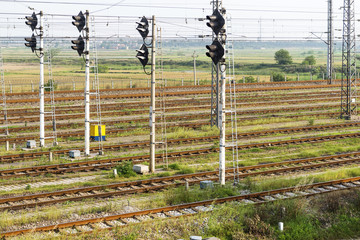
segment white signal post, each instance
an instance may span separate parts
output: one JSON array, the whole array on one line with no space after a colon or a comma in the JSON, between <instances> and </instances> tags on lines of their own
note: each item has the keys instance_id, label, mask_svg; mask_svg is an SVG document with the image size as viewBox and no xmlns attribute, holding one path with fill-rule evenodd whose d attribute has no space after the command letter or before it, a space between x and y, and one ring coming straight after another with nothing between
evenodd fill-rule
<instances>
[{"instance_id":1,"label":"white signal post","mask_svg":"<svg viewBox=\"0 0 360 240\"><path fill-rule=\"evenodd\" d=\"M87 9L85 15L86 19L85 32L86 32L85 61L85 87L84 91L85 99L85 156L89 156L90 154L90 65L89 52L90 48L89 43L89 12Z\"/></svg>"},{"instance_id":2,"label":"white signal post","mask_svg":"<svg viewBox=\"0 0 360 240\"><path fill-rule=\"evenodd\" d=\"M40 72L39 92L40 104L39 102L40 117L40 147L45 147L45 123L44 110L45 112L44 105L44 57L43 44L44 46L43 39L43 19L42 21L43 16L43 12L41 10L40 12L40 18L39 16L40 22Z\"/></svg>"},{"instance_id":3,"label":"white signal post","mask_svg":"<svg viewBox=\"0 0 360 240\"><path fill-rule=\"evenodd\" d=\"M220 140L219 145L220 143L219 160L219 177L220 183L221 185L225 185L225 178L226 158L225 160L226 153L225 155L226 149L226 113L225 109L226 101L226 65L225 61L226 57L226 31L225 33L226 25L226 18L225 9L222 15L225 20L225 23L222 29L224 32L219 33L219 39L220 37L222 41L222 45L224 49L224 53L223 57L224 61L220 62L221 81L220 106L220 112L221 118L220 116L221 121L220 128Z\"/></svg>"}]
</instances>

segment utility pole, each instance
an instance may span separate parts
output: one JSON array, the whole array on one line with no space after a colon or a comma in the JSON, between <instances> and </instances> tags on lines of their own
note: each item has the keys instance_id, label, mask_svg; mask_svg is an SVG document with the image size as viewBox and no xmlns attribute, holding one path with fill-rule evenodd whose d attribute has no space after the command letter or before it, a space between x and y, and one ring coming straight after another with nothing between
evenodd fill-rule
<instances>
[{"instance_id":1,"label":"utility pole","mask_svg":"<svg viewBox=\"0 0 360 240\"><path fill-rule=\"evenodd\" d=\"M151 96L150 117L150 168L150 172L154 173L155 171L155 152L156 148L155 135L156 134L155 129L155 116L156 118L155 111L156 113L155 107L156 107L155 103L156 81L155 69L156 63L156 55L155 57L156 51L156 28L155 17L153 14L152 19L152 46L151 51L152 49L151 62Z\"/></svg>"},{"instance_id":2,"label":"utility pole","mask_svg":"<svg viewBox=\"0 0 360 240\"><path fill-rule=\"evenodd\" d=\"M34 11L31 16L25 16L26 20L25 24L31 27L33 33L30 38L25 38L26 44L25 42L25 46L31 48L32 52L34 52L40 60L40 70L39 93L39 98L40 132L40 147L45 147L45 120L44 113L45 115L44 108L44 60L43 37L44 33L43 28L43 13L41 10L39 14L39 23L40 27L37 29L38 21L37 15ZM40 48L36 48L37 44L37 40L33 30L39 29L40 44ZM39 55L38 52L36 52L39 51Z\"/></svg>"},{"instance_id":3,"label":"utility pole","mask_svg":"<svg viewBox=\"0 0 360 240\"><path fill-rule=\"evenodd\" d=\"M333 8L332 1L334 0L328 0L328 23L327 42L328 47L327 66L327 76L328 84L332 84L333 76L334 52L334 37L333 18Z\"/></svg>"},{"instance_id":4,"label":"utility pole","mask_svg":"<svg viewBox=\"0 0 360 240\"><path fill-rule=\"evenodd\" d=\"M149 169L151 173L155 172L155 156L156 144L155 137L156 131L155 133L156 111L155 99L156 87L156 75L155 71L156 61L156 22L155 16L152 16L152 35L151 48L151 73L146 72L145 68L148 63L149 57L148 59L149 52L148 47L145 41L149 33L149 24L147 19L144 15L141 20L142 21L137 22L138 26L136 28L142 37L144 42L144 43L141 47L137 52L138 52L136 56L139 60L143 66L145 74L151 75L151 95L149 113L150 137L150 164Z\"/></svg>"},{"instance_id":5,"label":"utility pole","mask_svg":"<svg viewBox=\"0 0 360 240\"><path fill-rule=\"evenodd\" d=\"M354 118L357 114L357 105L356 98L357 94L356 89L356 56L355 43L356 39L355 30L355 13L354 0L344 0L343 14L343 33L342 56L342 73L341 96L341 118L347 119L349 120Z\"/></svg>"},{"instance_id":6,"label":"utility pole","mask_svg":"<svg viewBox=\"0 0 360 240\"><path fill-rule=\"evenodd\" d=\"M193 66L194 65L193 69L194 75L194 85L197 85L196 69L196 59L197 57L196 52L195 50L192 56L193 58L193 64L194 62Z\"/></svg>"},{"instance_id":7,"label":"utility pole","mask_svg":"<svg viewBox=\"0 0 360 240\"><path fill-rule=\"evenodd\" d=\"M90 11L86 10L85 17L81 10L77 16L71 16L75 21L72 22L73 25L76 26L80 34L77 40L70 41L76 46L71 46L72 49L77 51L79 56L85 55L85 84L84 88L85 112L85 141L84 139L85 145L85 156L90 156L90 73L89 69L90 65L89 56L89 12ZM86 43L85 43L81 33L85 29L85 39Z\"/></svg>"},{"instance_id":8,"label":"utility pole","mask_svg":"<svg viewBox=\"0 0 360 240\"><path fill-rule=\"evenodd\" d=\"M225 60L220 63L221 81L221 87L220 110L221 120L220 133L220 137L219 170L219 175L220 183L221 185L225 185L225 171L226 167L225 163L226 157L225 159L226 153L226 113L225 109L226 101L226 65ZM223 58L226 59L226 30L225 32L226 26L226 21L221 30L225 30L219 34L222 41L222 47L223 47L225 51L224 52ZM225 9L221 9L221 12L224 19L226 19L226 13Z\"/></svg>"},{"instance_id":9,"label":"utility pole","mask_svg":"<svg viewBox=\"0 0 360 240\"><path fill-rule=\"evenodd\" d=\"M85 95L85 156L89 156L90 154L90 59L89 52L90 48L89 43L89 12L90 11L86 10L85 15L86 22L85 27L86 36L85 41L85 87L84 91Z\"/></svg>"}]
</instances>

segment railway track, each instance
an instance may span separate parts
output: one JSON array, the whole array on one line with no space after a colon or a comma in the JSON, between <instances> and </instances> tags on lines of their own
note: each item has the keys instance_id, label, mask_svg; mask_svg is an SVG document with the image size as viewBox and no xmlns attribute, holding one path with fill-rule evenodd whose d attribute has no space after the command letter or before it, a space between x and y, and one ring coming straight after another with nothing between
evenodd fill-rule
<instances>
[{"instance_id":1,"label":"railway track","mask_svg":"<svg viewBox=\"0 0 360 240\"><path fill-rule=\"evenodd\" d=\"M239 92L252 92L281 91L290 90L319 89L323 89L336 88L342 86L339 84L335 84L333 85L324 85L302 86L286 86L276 87L254 88L237 88L236 91ZM102 100L109 99L131 99L150 98L150 93L146 93L140 93L122 94L102 95L101 98ZM211 94L210 86L207 90L186 91L166 92L163 94L167 97L184 96L194 95L197 96L202 95ZM13 99L9 98L7 101L7 104L23 104L27 103L27 104L36 102L40 101L37 98L38 93L32 93L28 95L27 94L25 99ZM55 102L63 102L80 101L84 100L83 96L76 96L74 97L55 97ZM226 89L226 93L230 93L230 89ZM49 98L45 98L45 101L49 101ZM34 98L29 98L32 94ZM95 99L95 95L90 98ZM158 92L156 95L160 96Z\"/></svg>"},{"instance_id":2,"label":"railway track","mask_svg":"<svg viewBox=\"0 0 360 240\"><path fill-rule=\"evenodd\" d=\"M260 116L240 117L236 118L240 121L255 120L260 118L265 119L263 118L280 117L292 118L317 117L329 117L331 118L340 116L338 112L327 112L323 113L319 112L317 113L306 114L286 115L282 115ZM197 114L195 115L193 114L191 115L167 116L167 120L169 125L175 126L180 125L175 122L170 122L175 121L194 120L203 118L205 119L210 117L210 114ZM121 119L117 120L103 120L102 122L107 125L123 124L136 123L147 123L149 118L132 118L130 123L128 119L122 120ZM83 126L84 122L76 122L74 123L57 123L57 129L68 128L78 128ZM9 128L10 133L26 131L34 131L39 129L39 126L35 125L36 126L29 126L21 127ZM47 130L51 130L53 127L48 125L44 127ZM202 124L204 123L195 123L197 124ZM210 124L207 121L206 124ZM0 138L1 140L6 138ZM16 142L16 140L13 141ZM10 139L12 138L7 138Z\"/></svg>"},{"instance_id":3,"label":"railway track","mask_svg":"<svg viewBox=\"0 0 360 240\"><path fill-rule=\"evenodd\" d=\"M212 211L214 205L236 201L246 204L261 204L274 201L280 201L284 199L303 197L307 197L326 193L338 191L348 190L360 187L360 177L349 178L318 183L278 189L223 198L207 200L177 205L145 210L134 212L76 221L61 223L46 226L36 227L29 229L23 229L1 233L1 237L9 237L29 233L51 231L55 237L58 233L71 234L77 234L89 232L96 230L109 230L117 227L121 227L136 223L143 223L147 221L174 218L192 215L202 212Z\"/></svg>"},{"instance_id":4,"label":"railway track","mask_svg":"<svg viewBox=\"0 0 360 240\"><path fill-rule=\"evenodd\" d=\"M80 201L91 198L105 198L128 194L139 193L159 190L175 186L185 185L185 183L196 184L202 181L207 180L217 181L219 179L218 170L198 173L179 175L127 182L87 187L51 192L34 194L23 196L16 196L4 198L0 198L0 211L11 210L15 210L56 204L71 201ZM235 176L241 179L252 176L280 174L311 170L345 165L346 164L360 163L360 152L349 153L327 156L293 160L274 163L269 163L243 167L238 168L239 174L234 174L235 169L226 169L226 179L233 179Z\"/></svg>"},{"instance_id":5,"label":"railway track","mask_svg":"<svg viewBox=\"0 0 360 240\"><path fill-rule=\"evenodd\" d=\"M291 128L274 130L258 131L253 134L249 133L239 133L240 137L246 137L246 135L250 135L255 136L259 135L261 136L273 133L282 133L282 132L286 133L304 131L313 131L310 129L319 129L323 130L328 129L334 129L342 127L352 127L359 126L360 123L352 122L351 123L337 124L332 124L315 126L307 127ZM167 127L171 128L172 127L179 127L190 128L195 129L200 128L209 124L208 122L190 122L186 123L180 123L182 124L174 123L167 123ZM10 143L22 143L28 140L37 138L37 135L27 135L26 137L6 138L0 138L0 143L4 143L8 141ZM117 134L134 130L144 126L140 126L138 127L116 128L107 128L107 135L110 136L113 134ZM74 131L72 132L61 132L57 133L57 137L67 138L68 137L84 137L84 131ZM38 128L33 128L36 129ZM1 155L0 158L1 160Z\"/></svg>"},{"instance_id":6,"label":"railway track","mask_svg":"<svg viewBox=\"0 0 360 240\"><path fill-rule=\"evenodd\" d=\"M301 111L307 111L324 110L336 108L340 108L340 104L331 104L327 105L312 106L300 107L289 107L254 110L238 110L236 114L240 115L264 114L275 113ZM144 110L136 110L117 112L102 112L102 117L117 117L135 115L142 115L148 113L148 109ZM37 117L31 117L9 118L7 119L8 123L15 123L34 122L38 122L40 117L36 116ZM209 109L209 106L189 106L183 107L173 108L174 112L183 112ZM84 113L77 113L74 114L59 115L56 117L57 121L62 120L70 120L79 119L84 117ZM49 121L53 118L49 117L45 117L45 121ZM5 120L1 118L0 124L4 124ZM132 122L129 119L128 122ZM204 115L209 115L208 113Z\"/></svg>"},{"instance_id":7,"label":"railway track","mask_svg":"<svg viewBox=\"0 0 360 240\"><path fill-rule=\"evenodd\" d=\"M140 156L134 156L114 158L110 159L92 160L61 164L37 166L23 168L0 170L0 179L7 179L17 177L23 177L36 176L46 174L60 174L87 171L97 171L110 169L124 161L131 161L134 163L139 163L149 161L149 155L142 155ZM270 142L256 143L247 144L243 145L239 145L239 149L263 148L273 146L285 146L293 144L312 143L316 143L341 139L360 137L360 133L352 133L350 134L346 134L326 136L305 138L287 140ZM205 149L190 150L175 152L171 152L167 154L168 159L172 159L197 156L211 153L218 152L220 148L207 148ZM217 136L212 136L210 137L205 137L186 139L180 139L172 140L172 143L178 143L202 141L209 141L219 137ZM162 161L163 154L156 154L155 156L157 161ZM134 146L141 146L141 143L134 143ZM227 149L231 149L231 147L227 147ZM144 142L143 144L149 144Z\"/></svg>"},{"instance_id":8,"label":"railway track","mask_svg":"<svg viewBox=\"0 0 360 240\"><path fill-rule=\"evenodd\" d=\"M307 81L302 81L274 82L252 83L237 83L236 86L243 88L250 88L274 86L282 86L287 85L291 86L316 85L321 85L325 86L327 84L326 80L309 80ZM149 92L151 88L121 88L117 89L100 89L100 92L104 94L114 92L127 92L131 93L138 92ZM174 90L179 91L198 89L209 89L212 85L186 85L184 86L168 86L164 88L167 90ZM38 92L20 92L18 93L7 93L7 97L21 96L25 96L38 95ZM60 90L55 92L55 94L82 94L83 90ZM341 80L335 80L336 84L334 85L340 85ZM229 86L227 83L226 87L228 88ZM49 94L46 91L45 94Z\"/></svg>"},{"instance_id":9,"label":"railway track","mask_svg":"<svg viewBox=\"0 0 360 240\"><path fill-rule=\"evenodd\" d=\"M340 101L340 97L336 96L328 95L326 96L321 96L313 97L310 99L304 99L304 97L297 97L299 96L291 97L267 98L260 98L262 99L254 98L251 99L247 98L240 98L236 100L242 102L237 104L237 108L243 108L256 106L257 107L261 106L287 104L301 104L323 102L333 102ZM116 111L132 109L141 109L148 108L149 104L148 102L129 102L127 103L116 103L102 104L101 107L103 111ZM171 110L171 108L178 108L180 104L185 105L195 106L200 104L204 106L198 106L200 107L209 108L208 104L210 103L210 99L182 99L177 100L168 100L166 105L168 110ZM7 114L9 118L21 117L25 116L38 115L39 111L39 108L32 108L32 110L26 109L7 109ZM75 106L57 107L55 112L58 114L66 114L82 112L84 111L84 106L80 105ZM92 109L95 110L96 106L92 106ZM256 100L260 101L262 102L253 102Z\"/></svg>"},{"instance_id":10,"label":"railway track","mask_svg":"<svg viewBox=\"0 0 360 240\"><path fill-rule=\"evenodd\" d=\"M246 132L242 133L238 133L238 138L248 138L264 136L274 134L286 134L302 132L316 131L336 129L342 128L356 127L360 127L360 122L346 122L348 123L332 124L320 125L301 127L273 129L269 130ZM0 156L0 163L7 163L24 160L29 160L34 159L38 157L44 156L48 156L50 152L48 151L42 151L40 152L33 152ZM104 150L119 150L128 148L143 147L148 146L148 141L144 142L139 142L127 144L112 145L104 146ZM201 126L208 123L189 123L189 125L179 125L179 126L195 128ZM66 154L71 150L68 149L64 150L60 150L52 151L53 154L61 155L62 154ZM206 138L198 138L199 141L209 141L214 140L218 138L218 136L213 136ZM175 145L179 143L177 139L171 140L169 138L168 143L170 145L175 144ZM191 142L198 141L190 138L188 139L182 139L181 142ZM29 137L24 138L16 138L15 140L23 141ZM99 148L94 147L90 150L95 151ZM80 132L79 136L83 136L83 132ZM231 137L231 135L227 135L227 139ZM129 131L127 129L120 131ZM77 150L83 151L83 149L79 149ZM0 139L0 143L3 139ZM60 136L60 134L57 135Z\"/></svg>"}]
</instances>

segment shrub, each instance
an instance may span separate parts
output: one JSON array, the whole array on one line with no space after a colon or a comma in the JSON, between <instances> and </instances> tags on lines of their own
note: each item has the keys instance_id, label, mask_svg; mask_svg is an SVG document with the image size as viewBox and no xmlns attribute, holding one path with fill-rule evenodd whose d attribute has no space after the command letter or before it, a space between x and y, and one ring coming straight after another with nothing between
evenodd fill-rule
<instances>
[{"instance_id":1,"label":"shrub","mask_svg":"<svg viewBox=\"0 0 360 240\"><path fill-rule=\"evenodd\" d=\"M130 178L128 177L136 176L136 174L133 170L132 168L133 166L132 162L128 161L126 161L117 166L116 167L118 175L121 177Z\"/></svg>"},{"instance_id":2,"label":"shrub","mask_svg":"<svg viewBox=\"0 0 360 240\"><path fill-rule=\"evenodd\" d=\"M273 73L272 74L274 83L275 82L281 82L285 81L285 77L282 73L275 72Z\"/></svg>"},{"instance_id":3,"label":"shrub","mask_svg":"<svg viewBox=\"0 0 360 240\"><path fill-rule=\"evenodd\" d=\"M45 90L45 91L49 91L52 90L48 87L51 87L52 84L53 90L56 90L58 86L58 85L53 79L49 79L47 83L44 84Z\"/></svg>"},{"instance_id":4,"label":"shrub","mask_svg":"<svg viewBox=\"0 0 360 240\"><path fill-rule=\"evenodd\" d=\"M316 60L314 56L312 54L311 56L307 56L303 61L302 64L305 65L309 65L311 66L316 64Z\"/></svg>"}]
</instances>

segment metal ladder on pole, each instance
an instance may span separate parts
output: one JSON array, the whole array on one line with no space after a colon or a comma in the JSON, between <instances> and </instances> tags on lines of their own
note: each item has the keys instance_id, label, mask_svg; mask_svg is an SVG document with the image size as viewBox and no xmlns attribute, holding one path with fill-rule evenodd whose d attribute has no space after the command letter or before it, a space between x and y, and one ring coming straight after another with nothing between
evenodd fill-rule
<instances>
[{"instance_id":1,"label":"metal ladder on pole","mask_svg":"<svg viewBox=\"0 0 360 240\"><path fill-rule=\"evenodd\" d=\"M1 103L2 107L2 111L4 118L3 131L4 129L4 135L7 136L9 135L8 126L7 112L6 99L6 89L4 73L4 65L2 51L2 47L0 47L0 62L1 80L2 93L1 96L2 99Z\"/></svg>"},{"instance_id":2,"label":"metal ladder on pole","mask_svg":"<svg viewBox=\"0 0 360 240\"><path fill-rule=\"evenodd\" d=\"M162 38L162 32L161 28L157 28L157 50L158 70L157 68L158 77L159 89L158 87L159 97L159 105L157 113L160 113L160 121L161 131L160 138L161 136L160 142L157 143L162 145L162 153L163 163L166 164L167 169L168 167L167 146L167 129L166 114L165 116L166 110L166 106L165 85L166 85L165 80L163 74L163 59Z\"/></svg>"},{"instance_id":3,"label":"metal ladder on pole","mask_svg":"<svg viewBox=\"0 0 360 240\"><path fill-rule=\"evenodd\" d=\"M47 84L45 84L44 88L46 92L49 92L50 101L49 102L45 102L44 106L45 110L44 114L45 116L45 125L46 123L46 117L51 115L52 130L50 133L49 130L47 135L46 133L46 125L45 128L45 139L53 139L53 144L55 147L58 143L57 140L56 119L56 111L54 91L55 89L54 84L55 86L55 81L53 77L52 70L52 57L53 59L52 50L52 41L49 40L50 34L50 30L49 32L50 26L49 28L50 24L47 18L46 17L45 22L46 36L45 36L48 41L46 43L47 62L46 63L48 67L48 80Z\"/></svg>"},{"instance_id":4,"label":"metal ladder on pole","mask_svg":"<svg viewBox=\"0 0 360 240\"><path fill-rule=\"evenodd\" d=\"M90 59L90 71L92 68L93 72L93 92L90 91L90 96L93 95L95 96L96 114L96 118L92 118L90 122L91 123L95 123L97 126L98 124L99 142L98 140L99 155L103 155L103 143L101 127L102 126L101 111L100 85L99 75L98 70L98 56L97 45L95 27L95 17L91 15L91 38L93 41L92 52L91 57L92 55L92 59Z\"/></svg>"},{"instance_id":5,"label":"metal ladder on pole","mask_svg":"<svg viewBox=\"0 0 360 240\"><path fill-rule=\"evenodd\" d=\"M234 61L234 46L232 32L232 25L231 16L229 13L227 16L227 56L228 60L227 73L227 78L229 81L229 86L230 94L229 92L230 104L230 108L229 112L231 116L231 123L232 135L231 142L226 145L232 147L232 153L234 173L234 184L237 184L239 181L239 153L238 148L237 117L237 104L235 72Z\"/></svg>"}]
</instances>

